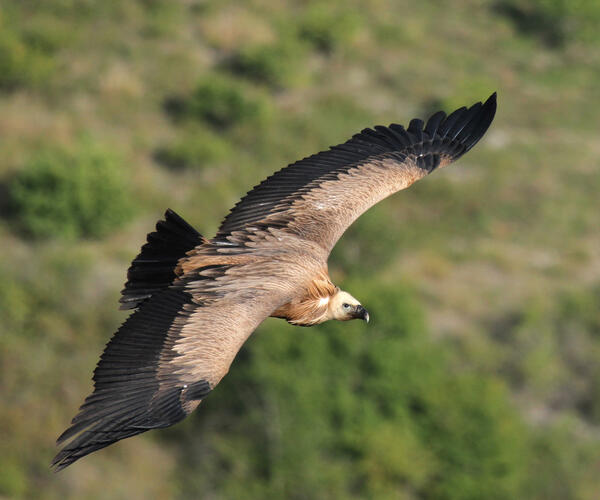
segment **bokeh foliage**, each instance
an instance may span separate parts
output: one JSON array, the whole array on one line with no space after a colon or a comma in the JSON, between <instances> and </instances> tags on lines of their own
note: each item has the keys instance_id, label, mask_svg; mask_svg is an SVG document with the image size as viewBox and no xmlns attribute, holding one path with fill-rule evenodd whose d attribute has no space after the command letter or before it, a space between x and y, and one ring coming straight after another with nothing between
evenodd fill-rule
<instances>
[{"instance_id":1,"label":"bokeh foliage","mask_svg":"<svg viewBox=\"0 0 600 500\"><path fill-rule=\"evenodd\" d=\"M133 207L130 189L124 176L122 168L113 155L87 140L82 140L73 151L50 149L39 152L31 158L9 183L8 192L10 207L15 216L16 223L27 233L35 237L97 237L105 235L131 217Z\"/></svg>"},{"instance_id":2,"label":"bokeh foliage","mask_svg":"<svg viewBox=\"0 0 600 500\"><path fill-rule=\"evenodd\" d=\"M266 44L244 47L232 56L225 66L235 74L256 82L266 84L274 88L280 88L293 85L300 79L300 68L305 60L304 56L305 49L299 41L290 37L275 44Z\"/></svg>"},{"instance_id":3,"label":"bokeh foliage","mask_svg":"<svg viewBox=\"0 0 600 500\"><path fill-rule=\"evenodd\" d=\"M0 0L0 234L2 241L0 273L0 497L18 498L253 498L596 499L599 490L600 278L598 215L600 211L597 134L600 126L597 98L600 70L596 2L461 0L444 7L440 2L204 1L137 0L18 2ZM267 320L241 351L229 374L192 417L169 430L147 433L93 454L56 476L48 470L56 439L90 389L89 377L104 345L126 315L115 307L127 266L165 208L172 207L209 238L226 212L244 192L283 165L345 140L363 127L398 122L482 100L497 89L499 96L498 116L484 140L463 159L369 211L350 228L332 254L329 268L335 282L357 296L371 312L372 324L328 324L308 329L294 328L279 320Z\"/></svg>"},{"instance_id":4,"label":"bokeh foliage","mask_svg":"<svg viewBox=\"0 0 600 500\"><path fill-rule=\"evenodd\" d=\"M50 37L46 36L41 26L34 26L29 29L20 31L11 25L11 20L4 12L0 11L0 88L4 91L10 91L20 87L28 87L43 86L44 81L49 77L54 68L54 61L52 57L55 47L55 41Z\"/></svg>"},{"instance_id":5,"label":"bokeh foliage","mask_svg":"<svg viewBox=\"0 0 600 500\"><path fill-rule=\"evenodd\" d=\"M538 37L545 42L551 45L563 45L570 41L579 41L597 43L599 39L597 27L600 20L600 4L593 0L528 0L522 1L504 0L498 4L500 11L508 15L523 32Z\"/></svg>"},{"instance_id":6,"label":"bokeh foliage","mask_svg":"<svg viewBox=\"0 0 600 500\"><path fill-rule=\"evenodd\" d=\"M265 121L269 113L269 101L257 91L242 84L238 81L225 75L212 74L199 82L189 98L181 104L182 115L186 118L204 122L218 129L228 128L239 123L249 123L255 126Z\"/></svg>"}]
</instances>

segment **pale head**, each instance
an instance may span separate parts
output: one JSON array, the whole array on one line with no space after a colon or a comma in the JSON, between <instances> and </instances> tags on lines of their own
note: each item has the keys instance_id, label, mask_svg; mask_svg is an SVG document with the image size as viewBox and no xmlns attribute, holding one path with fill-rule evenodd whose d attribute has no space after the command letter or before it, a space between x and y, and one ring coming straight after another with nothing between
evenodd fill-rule
<instances>
[{"instance_id":1,"label":"pale head","mask_svg":"<svg viewBox=\"0 0 600 500\"><path fill-rule=\"evenodd\" d=\"M329 300L328 309L328 319L334 319L342 321L346 321L354 319L362 319L368 322L369 320L369 315L365 308L360 303L358 300L348 293L342 290L338 290Z\"/></svg>"}]
</instances>

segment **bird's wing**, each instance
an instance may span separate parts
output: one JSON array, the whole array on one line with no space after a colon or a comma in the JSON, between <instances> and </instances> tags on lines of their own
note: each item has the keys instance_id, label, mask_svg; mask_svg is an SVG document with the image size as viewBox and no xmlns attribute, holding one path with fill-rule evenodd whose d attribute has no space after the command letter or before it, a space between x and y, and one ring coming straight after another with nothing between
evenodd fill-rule
<instances>
[{"instance_id":1,"label":"bird's wing","mask_svg":"<svg viewBox=\"0 0 600 500\"><path fill-rule=\"evenodd\" d=\"M254 262L243 265L209 265L194 271L143 301L139 307L122 325L107 345L94 373L94 391L85 401L69 428L58 439L58 444L68 442L52 461L58 471L84 456L119 440L155 428L167 427L179 421L196 408L199 403L221 380L242 345L255 328L279 306L288 299L286 285L280 281L271 287L261 282L261 273Z\"/></svg>"},{"instance_id":2,"label":"bird's wing","mask_svg":"<svg viewBox=\"0 0 600 500\"><path fill-rule=\"evenodd\" d=\"M473 147L485 133L492 121L496 111L496 93L483 104L477 103L469 108L460 108L448 116L441 112L433 114L426 123L418 119L412 120L407 129L395 124L363 130L345 143L299 161L275 173L253 189L234 207L224 220L213 242L217 244L242 246L253 239L253 235L266 231L290 234L297 239L318 244L327 255L350 224L371 206L390 195L409 186L438 167L442 167L457 159Z\"/></svg>"}]
</instances>

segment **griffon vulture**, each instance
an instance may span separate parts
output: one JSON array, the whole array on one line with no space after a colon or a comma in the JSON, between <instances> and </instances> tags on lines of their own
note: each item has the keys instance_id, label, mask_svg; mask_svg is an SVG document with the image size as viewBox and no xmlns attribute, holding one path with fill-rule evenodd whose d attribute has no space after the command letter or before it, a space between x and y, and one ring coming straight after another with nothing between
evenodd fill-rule
<instances>
[{"instance_id":1,"label":"griffon vulture","mask_svg":"<svg viewBox=\"0 0 600 500\"><path fill-rule=\"evenodd\" d=\"M169 209L130 266L121 299L121 308L134 310L107 345L94 372L94 390L81 407L70 426L57 440L65 445L52 462L58 471L89 453L148 430L174 425L193 411L227 373L234 358L251 333L269 316L283 318L294 325L309 326L332 320L370 319L367 311L351 294L341 290L329 279L327 261L331 250L350 224L374 204L462 156L480 140L493 120L496 108L495 93L484 103L458 109L448 116L443 112L434 113L426 123L414 118L406 129L396 124L364 130L346 142L299 161L273 174L243 197L226 216L213 240L206 239L174 212Z\"/></svg>"}]
</instances>

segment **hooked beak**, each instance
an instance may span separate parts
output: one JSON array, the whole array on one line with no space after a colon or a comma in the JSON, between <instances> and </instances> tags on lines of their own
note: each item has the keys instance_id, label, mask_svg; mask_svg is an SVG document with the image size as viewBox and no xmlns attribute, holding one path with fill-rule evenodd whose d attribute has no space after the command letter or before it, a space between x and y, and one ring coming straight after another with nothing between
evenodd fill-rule
<instances>
[{"instance_id":1,"label":"hooked beak","mask_svg":"<svg viewBox=\"0 0 600 500\"><path fill-rule=\"evenodd\" d=\"M358 319L362 319L368 323L369 321L369 314L367 310L361 305L360 305L356 307L355 311L354 318Z\"/></svg>"}]
</instances>

